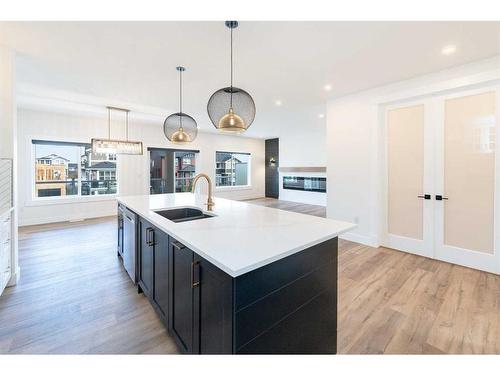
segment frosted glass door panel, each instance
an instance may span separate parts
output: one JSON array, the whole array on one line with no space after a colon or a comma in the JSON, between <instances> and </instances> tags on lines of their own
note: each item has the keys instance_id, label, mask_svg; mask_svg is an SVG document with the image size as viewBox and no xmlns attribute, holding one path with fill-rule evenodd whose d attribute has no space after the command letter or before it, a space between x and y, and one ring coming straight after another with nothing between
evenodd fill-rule
<instances>
[{"instance_id":1,"label":"frosted glass door panel","mask_svg":"<svg viewBox=\"0 0 500 375\"><path fill-rule=\"evenodd\" d=\"M444 196L449 199L443 201L444 209L444 244L464 249L473 250L486 253L493 253L494 227L495 129L495 92L489 92L476 95L468 96L446 100L444 106L445 121L444 126Z\"/></svg>"},{"instance_id":2,"label":"frosted glass door panel","mask_svg":"<svg viewBox=\"0 0 500 375\"><path fill-rule=\"evenodd\" d=\"M390 234L422 240L423 236L423 200L417 197L423 193L424 173L424 105L419 105L394 109L387 112L387 141L388 163L388 230Z\"/></svg>"}]
</instances>

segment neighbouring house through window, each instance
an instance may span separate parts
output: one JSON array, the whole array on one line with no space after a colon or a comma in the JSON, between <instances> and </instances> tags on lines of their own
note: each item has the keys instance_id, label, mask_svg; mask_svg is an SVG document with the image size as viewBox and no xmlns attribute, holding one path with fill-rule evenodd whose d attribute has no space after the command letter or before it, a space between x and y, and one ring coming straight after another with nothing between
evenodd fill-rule
<instances>
[{"instance_id":1,"label":"neighbouring house through window","mask_svg":"<svg viewBox=\"0 0 500 375\"><path fill-rule=\"evenodd\" d=\"M149 148L150 166L150 194L161 194L179 192L190 192L196 171L196 156L199 150L182 150L154 148Z\"/></svg>"},{"instance_id":2,"label":"neighbouring house through window","mask_svg":"<svg viewBox=\"0 0 500 375\"><path fill-rule=\"evenodd\" d=\"M92 153L90 144L33 140L34 154L34 194L36 198L43 197L90 196L99 195L116 194L118 188L116 170L116 154Z\"/></svg>"},{"instance_id":3,"label":"neighbouring house through window","mask_svg":"<svg viewBox=\"0 0 500 375\"><path fill-rule=\"evenodd\" d=\"M216 186L222 187L225 186L246 186L250 184L250 179L249 175L250 171L250 161L251 155L247 153L224 152L216 151Z\"/></svg>"}]
</instances>

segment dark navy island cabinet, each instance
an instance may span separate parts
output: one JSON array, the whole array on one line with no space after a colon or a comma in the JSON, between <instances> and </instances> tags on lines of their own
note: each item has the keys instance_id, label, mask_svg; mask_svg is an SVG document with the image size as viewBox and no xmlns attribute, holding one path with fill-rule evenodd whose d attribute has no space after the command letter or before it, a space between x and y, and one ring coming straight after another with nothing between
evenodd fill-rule
<instances>
[{"instance_id":1,"label":"dark navy island cabinet","mask_svg":"<svg viewBox=\"0 0 500 375\"><path fill-rule=\"evenodd\" d=\"M141 217L137 229L140 236L138 252L138 289L147 297L174 338L181 352L196 354L332 354L336 353L337 321L337 237L237 277L232 277Z\"/></svg>"}]
</instances>

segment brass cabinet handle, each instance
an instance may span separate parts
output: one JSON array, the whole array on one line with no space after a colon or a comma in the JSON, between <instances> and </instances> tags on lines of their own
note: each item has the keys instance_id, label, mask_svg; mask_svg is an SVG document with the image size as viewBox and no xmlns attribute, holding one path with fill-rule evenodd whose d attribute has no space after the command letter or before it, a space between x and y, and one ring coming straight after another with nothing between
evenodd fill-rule
<instances>
[{"instance_id":1,"label":"brass cabinet handle","mask_svg":"<svg viewBox=\"0 0 500 375\"><path fill-rule=\"evenodd\" d=\"M199 286L200 285L199 274L197 280L196 282L194 274L195 272L195 267L199 267L199 261L195 261L197 262L192 262L191 273L191 278L192 288L195 288Z\"/></svg>"}]
</instances>

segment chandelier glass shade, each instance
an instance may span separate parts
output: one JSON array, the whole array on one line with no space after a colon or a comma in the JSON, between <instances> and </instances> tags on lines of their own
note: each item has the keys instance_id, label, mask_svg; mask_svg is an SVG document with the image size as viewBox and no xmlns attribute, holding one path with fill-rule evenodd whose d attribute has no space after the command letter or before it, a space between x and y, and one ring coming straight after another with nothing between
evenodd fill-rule
<instances>
[{"instance_id":1,"label":"chandelier glass shade","mask_svg":"<svg viewBox=\"0 0 500 375\"><path fill-rule=\"evenodd\" d=\"M118 154L139 155L143 155L143 143L139 141L129 141L128 136L129 110L121 108L107 106L108 114L108 138L91 138L91 148L93 153ZM122 140L110 139L111 133L111 110L125 112L126 114L126 139Z\"/></svg>"}]
</instances>

